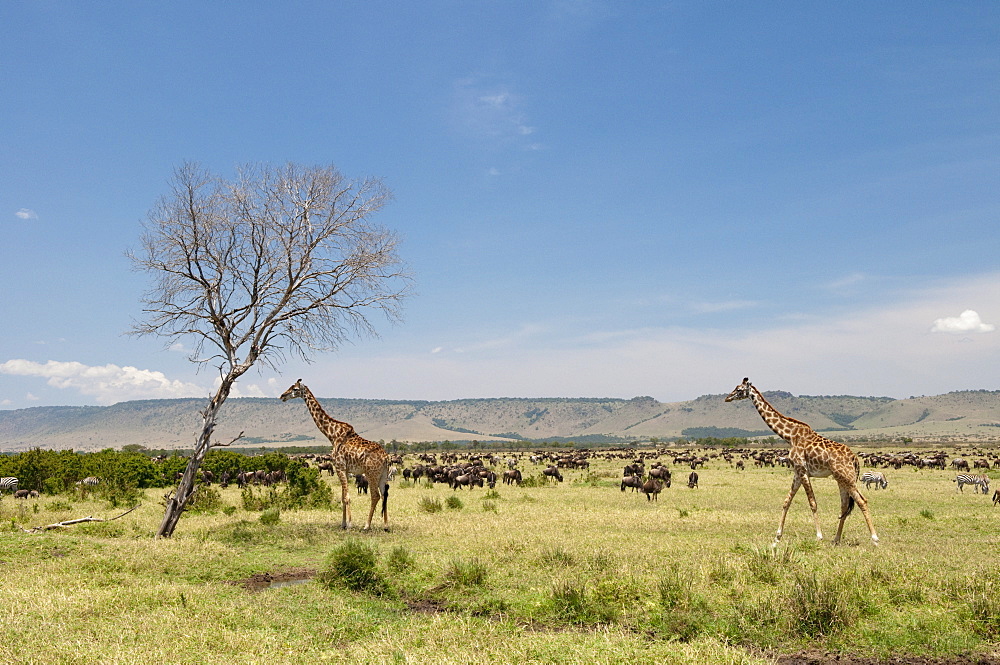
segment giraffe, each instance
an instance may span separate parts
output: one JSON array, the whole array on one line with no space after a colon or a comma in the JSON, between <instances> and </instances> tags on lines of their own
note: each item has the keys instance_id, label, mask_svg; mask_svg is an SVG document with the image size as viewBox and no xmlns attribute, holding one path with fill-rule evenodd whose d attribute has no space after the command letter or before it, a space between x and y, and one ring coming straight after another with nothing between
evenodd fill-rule
<instances>
[{"instance_id":1,"label":"giraffe","mask_svg":"<svg viewBox=\"0 0 1000 665\"><path fill-rule=\"evenodd\" d=\"M371 503L365 530L370 530L375 509L381 496L384 529L388 531L387 502L390 459L382 445L365 439L358 435L350 424L334 419L327 414L309 389L299 379L279 397L283 401L298 398L303 399L318 428L332 443L332 462L341 483L343 512L342 529L351 529L350 495L348 489L348 474L361 474L368 480Z\"/></svg>"},{"instance_id":2,"label":"giraffe","mask_svg":"<svg viewBox=\"0 0 1000 665\"><path fill-rule=\"evenodd\" d=\"M846 445L824 438L805 423L781 414L766 400L759 390L750 383L747 377L724 400L730 402L749 398L769 428L790 444L789 459L794 471L792 485L783 505L783 510L773 546L777 545L781 538L786 517L791 503L800 485L805 488L816 529L817 540L823 540L817 513L817 506L810 478L833 476L839 485L842 511L834 544L839 544L846 519L856 503L860 506L871 535L872 543L878 546L879 540L868 510L867 502L858 489L857 482L860 472L860 462L858 456Z\"/></svg>"}]
</instances>

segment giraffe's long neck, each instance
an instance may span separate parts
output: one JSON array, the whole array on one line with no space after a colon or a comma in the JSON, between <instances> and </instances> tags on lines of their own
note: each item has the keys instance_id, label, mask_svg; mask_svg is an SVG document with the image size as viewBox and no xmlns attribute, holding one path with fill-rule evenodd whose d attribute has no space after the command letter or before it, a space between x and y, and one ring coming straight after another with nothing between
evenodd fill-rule
<instances>
[{"instance_id":1,"label":"giraffe's long neck","mask_svg":"<svg viewBox=\"0 0 1000 665\"><path fill-rule=\"evenodd\" d=\"M758 412L769 428L784 440L791 442L790 438L795 430L801 423L785 416L779 412L769 403L755 386L750 386L750 397Z\"/></svg>"},{"instance_id":2,"label":"giraffe's long neck","mask_svg":"<svg viewBox=\"0 0 1000 665\"><path fill-rule=\"evenodd\" d=\"M335 420L327 414L312 393L307 387L303 386L303 398L310 413L319 430L324 433L335 447L342 442L349 430L349 426L345 423Z\"/></svg>"}]
</instances>

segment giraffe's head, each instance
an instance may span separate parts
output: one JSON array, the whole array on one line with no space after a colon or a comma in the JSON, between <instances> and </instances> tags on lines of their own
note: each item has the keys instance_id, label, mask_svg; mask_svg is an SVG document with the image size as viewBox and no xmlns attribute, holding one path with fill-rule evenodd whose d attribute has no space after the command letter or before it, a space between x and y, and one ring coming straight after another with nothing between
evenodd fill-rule
<instances>
[{"instance_id":1,"label":"giraffe's head","mask_svg":"<svg viewBox=\"0 0 1000 665\"><path fill-rule=\"evenodd\" d=\"M725 399L726 402L736 401L749 398L751 394L751 385L748 378L744 378L743 382L734 389Z\"/></svg>"},{"instance_id":2,"label":"giraffe's head","mask_svg":"<svg viewBox=\"0 0 1000 665\"><path fill-rule=\"evenodd\" d=\"M305 387L302 383L300 378L293 385L280 396L280 398L283 402L297 398L303 398L305 393Z\"/></svg>"}]
</instances>

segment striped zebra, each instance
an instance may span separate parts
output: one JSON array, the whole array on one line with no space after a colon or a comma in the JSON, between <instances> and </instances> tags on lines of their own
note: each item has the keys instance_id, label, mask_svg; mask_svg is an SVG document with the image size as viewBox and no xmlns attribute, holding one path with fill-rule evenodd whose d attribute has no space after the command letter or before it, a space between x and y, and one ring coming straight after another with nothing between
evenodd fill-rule
<instances>
[{"instance_id":1,"label":"striped zebra","mask_svg":"<svg viewBox=\"0 0 1000 665\"><path fill-rule=\"evenodd\" d=\"M18 486L18 478L14 477L4 477L0 479L0 494L6 491L13 492L17 490Z\"/></svg>"},{"instance_id":2,"label":"striped zebra","mask_svg":"<svg viewBox=\"0 0 1000 665\"><path fill-rule=\"evenodd\" d=\"M870 489L871 485L875 484L876 488L887 489L888 483L882 472L873 472L869 471L864 473L860 478L860 482L864 482L866 489Z\"/></svg>"},{"instance_id":3,"label":"striped zebra","mask_svg":"<svg viewBox=\"0 0 1000 665\"><path fill-rule=\"evenodd\" d=\"M81 481L82 485L89 487L93 487L99 484L100 481L99 478L92 476L85 478Z\"/></svg>"},{"instance_id":4,"label":"striped zebra","mask_svg":"<svg viewBox=\"0 0 1000 665\"><path fill-rule=\"evenodd\" d=\"M957 483L958 490L964 491L964 485L974 485L976 493L987 494L989 489L989 477L984 475L960 474L952 481Z\"/></svg>"}]
</instances>

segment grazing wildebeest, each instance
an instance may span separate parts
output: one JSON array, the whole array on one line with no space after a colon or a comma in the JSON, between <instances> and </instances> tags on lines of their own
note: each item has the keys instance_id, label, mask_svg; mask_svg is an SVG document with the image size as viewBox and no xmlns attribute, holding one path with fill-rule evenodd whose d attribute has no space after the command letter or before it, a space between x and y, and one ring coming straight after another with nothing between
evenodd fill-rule
<instances>
[{"instance_id":1,"label":"grazing wildebeest","mask_svg":"<svg viewBox=\"0 0 1000 665\"><path fill-rule=\"evenodd\" d=\"M563 477L559 471L558 467L550 466L543 470L544 475L555 479L560 482L563 482Z\"/></svg>"},{"instance_id":2,"label":"grazing wildebeest","mask_svg":"<svg viewBox=\"0 0 1000 665\"><path fill-rule=\"evenodd\" d=\"M698 488L698 481L699 479L697 471L693 471L689 474L687 486L690 488Z\"/></svg>"},{"instance_id":3,"label":"grazing wildebeest","mask_svg":"<svg viewBox=\"0 0 1000 665\"><path fill-rule=\"evenodd\" d=\"M650 478L657 478L665 482L669 483L671 478L671 474L670 470L666 467L661 466L650 469L649 474Z\"/></svg>"},{"instance_id":4,"label":"grazing wildebeest","mask_svg":"<svg viewBox=\"0 0 1000 665\"><path fill-rule=\"evenodd\" d=\"M995 490L993 498L993 501L994 505L1000 504L1000 490Z\"/></svg>"},{"instance_id":5,"label":"grazing wildebeest","mask_svg":"<svg viewBox=\"0 0 1000 665\"><path fill-rule=\"evenodd\" d=\"M631 487L635 491L641 491L643 483L642 478L636 475L632 475L623 477L620 489L624 492L626 487Z\"/></svg>"},{"instance_id":6,"label":"grazing wildebeest","mask_svg":"<svg viewBox=\"0 0 1000 665\"><path fill-rule=\"evenodd\" d=\"M658 501L658 496L664 486L664 482L654 478L651 478L644 483L643 483L641 488L643 493L645 493L648 501L651 500L651 496Z\"/></svg>"},{"instance_id":7,"label":"grazing wildebeest","mask_svg":"<svg viewBox=\"0 0 1000 665\"><path fill-rule=\"evenodd\" d=\"M13 497L17 499L24 499L29 497L30 492L26 489L18 489L13 493Z\"/></svg>"},{"instance_id":8,"label":"grazing wildebeest","mask_svg":"<svg viewBox=\"0 0 1000 665\"><path fill-rule=\"evenodd\" d=\"M451 479L451 486L454 491L460 486L466 486L470 488L474 485L482 488L484 483L483 479L476 474L472 473L467 473L455 477Z\"/></svg>"},{"instance_id":9,"label":"grazing wildebeest","mask_svg":"<svg viewBox=\"0 0 1000 665\"><path fill-rule=\"evenodd\" d=\"M505 471L502 475L502 480L504 484L515 484L520 485L522 481L522 475L519 469L516 469Z\"/></svg>"},{"instance_id":10,"label":"grazing wildebeest","mask_svg":"<svg viewBox=\"0 0 1000 665\"><path fill-rule=\"evenodd\" d=\"M363 474L355 474L355 480L357 491L359 495L363 493L368 494L368 482Z\"/></svg>"}]
</instances>

